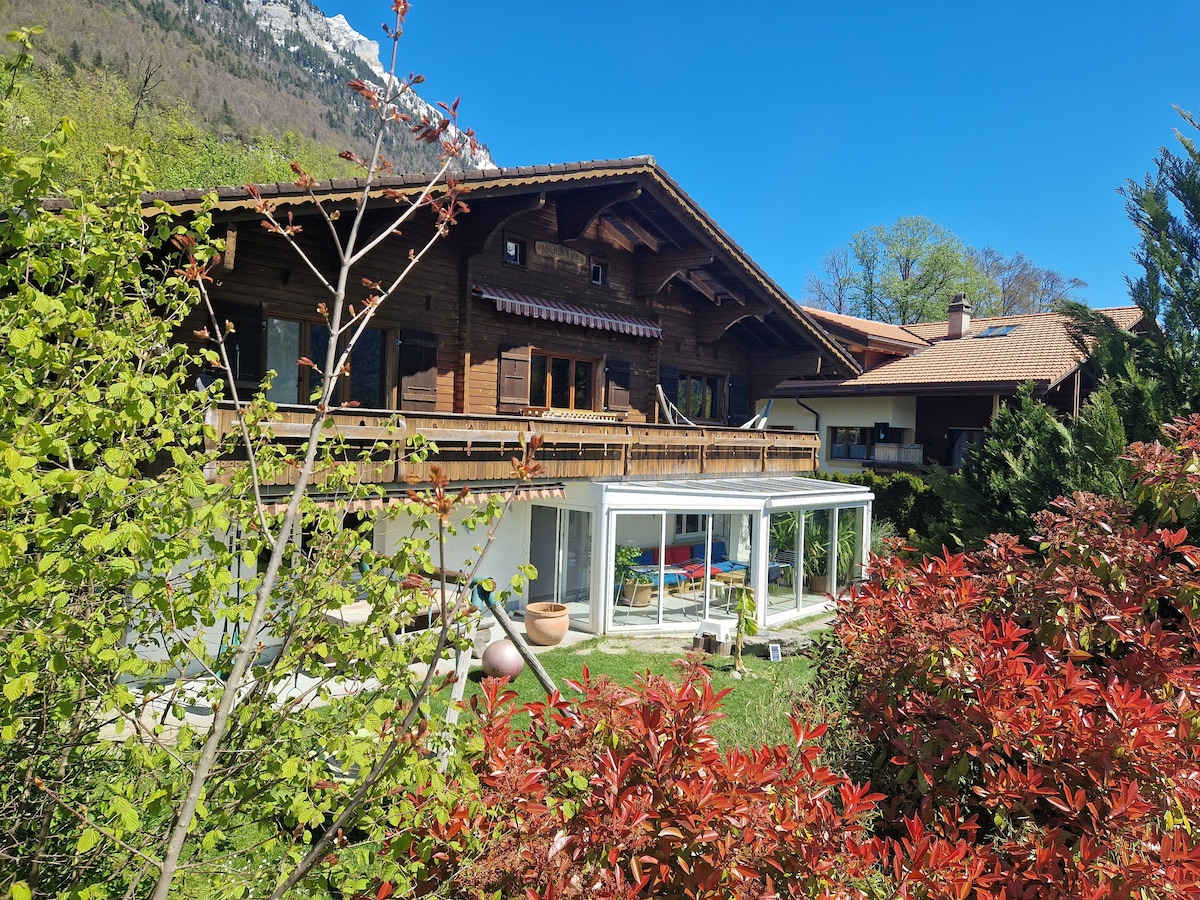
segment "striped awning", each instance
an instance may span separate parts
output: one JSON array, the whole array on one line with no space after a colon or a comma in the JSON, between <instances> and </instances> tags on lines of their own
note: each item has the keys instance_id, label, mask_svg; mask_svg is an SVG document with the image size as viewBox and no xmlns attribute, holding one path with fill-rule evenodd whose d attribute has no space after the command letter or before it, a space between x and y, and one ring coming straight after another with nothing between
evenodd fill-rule
<instances>
[{"instance_id":1,"label":"striped awning","mask_svg":"<svg viewBox=\"0 0 1200 900\"><path fill-rule=\"evenodd\" d=\"M472 489L464 501L469 504L482 505L494 498L505 501L513 498L515 502L565 498L565 488L562 483L550 484L508 486L482 486ZM407 493L356 499L339 499L335 497L314 498L317 506L323 509L337 509L350 514L370 510L379 511L408 502ZM263 503L263 511L269 515L277 515L286 512L287 500L268 500ZM420 491L419 485L413 488Z\"/></svg>"},{"instance_id":2,"label":"striped awning","mask_svg":"<svg viewBox=\"0 0 1200 900\"><path fill-rule=\"evenodd\" d=\"M495 302L498 311L540 319L661 340L663 328L653 319L581 306L557 300L536 297L482 284L474 284L472 290L476 295Z\"/></svg>"}]
</instances>

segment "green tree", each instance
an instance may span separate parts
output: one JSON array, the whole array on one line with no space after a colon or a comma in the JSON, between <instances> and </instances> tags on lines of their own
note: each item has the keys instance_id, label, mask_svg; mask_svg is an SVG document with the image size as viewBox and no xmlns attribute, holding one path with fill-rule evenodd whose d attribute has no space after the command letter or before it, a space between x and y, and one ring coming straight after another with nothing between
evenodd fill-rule
<instances>
[{"instance_id":1,"label":"green tree","mask_svg":"<svg viewBox=\"0 0 1200 900\"><path fill-rule=\"evenodd\" d=\"M457 497L440 482L387 514L408 519L397 553L381 557L364 537L371 515L353 524L343 506L315 504L302 489L311 477L349 501L368 499L380 489L357 484L355 465L380 448L354 452L325 433L326 405L315 407L298 488L285 513L269 512L258 488L295 462L296 449L272 438L274 407L261 396L239 403L239 432L221 442L203 422L220 389L195 387L196 368L216 363L224 325L213 323L215 349L194 355L177 341L177 328L198 301L221 246L206 237L209 216L203 211L185 225L166 204L147 214L141 200L148 178L136 152L113 150L99 177L82 186L61 187L75 127L65 121L29 143L0 142L0 518L0 822L0 895L27 896L257 896L306 889L307 874L344 830L362 841L338 848L330 884L351 895L373 878L398 876L397 865L374 852L386 835L404 829L404 810L387 801L398 790L437 784L440 751L457 736L425 725L434 669L420 675L409 667L442 655L470 605L430 590L431 548L452 527ZM21 52L0 64L8 90L0 99L0 128L11 137L18 74L29 66L32 31L17 34ZM400 642L395 632L432 604L444 611L439 628ZM344 272L329 306L332 327L354 332L371 314L340 314L347 287ZM325 614L365 598L371 615L359 630L342 629ZM249 463L214 481L207 465L240 446ZM321 359L330 392L345 360ZM481 527L499 512L495 504L461 527ZM414 215L432 196L432 185L405 214ZM343 697L338 682L359 686ZM350 258L370 250L351 243Z\"/></svg>"},{"instance_id":2,"label":"green tree","mask_svg":"<svg viewBox=\"0 0 1200 900\"><path fill-rule=\"evenodd\" d=\"M978 309L985 309L996 288L971 263L961 242L947 229L924 216L905 216L890 225L875 225L852 236L850 247L859 271L857 283L851 292L851 312L862 317L901 324L943 320L955 293L964 292Z\"/></svg>"},{"instance_id":3,"label":"green tree","mask_svg":"<svg viewBox=\"0 0 1200 900\"><path fill-rule=\"evenodd\" d=\"M1193 138L1177 131L1182 153L1161 148L1153 171L1139 182L1131 179L1122 190L1128 216L1139 232L1140 242L1133 254L1142 272L1126 279L1132 299L1144 314L1149 326L1145 334L1132 334L1114 326L1110 321L1079 305L1070 307L1079 344L1094 345L1093 364L1099 376L1104 378L1131 440L1154 441L1162 423L1200 410L1200 156ZM1200 128L1192 114L1178 111L1190 130Z\"/></svg>"},{"instance_id":4,"label":"green tree","mask_svg":"<svg viewBox=\"0 0 1200 900\"><path fill-rule=\"evenodd\" d=\"M1126 436L1112 396L1103 390L1090 396L1076 421L1064 423L1053 409L1033 397L1033 384L1025 384L1013 402L1003 405L990 424L983 444L972 451L964 468L957 473L931 472L930 485L943 501L944 515L940 529L933 528L931 545L974 546L993 531L1029 536L1035 515L1058 497L1082 490L1121 498L1127 491L1129 471L1121 460Z\"/></svg>"},{"instance_id":5,"label":"green tree","mask_svg":"<svg viewBox=\"0 0 1200 900\"><path fill-rule=\"evenodd\" d=\"M879 321L906 324L944 320L955 293L966 293L977 316L991 316L1046 311L1087 285L1081 281L1035 265L1020 252L1009 258L989 247L979 252L967 246L949 230L924 216L903 216L890 225L876 225L855 233L847 248L837 248L824 255L820 273L807 276L806 285L807 302L819 307Z\"/></svg>"}]
</instances>

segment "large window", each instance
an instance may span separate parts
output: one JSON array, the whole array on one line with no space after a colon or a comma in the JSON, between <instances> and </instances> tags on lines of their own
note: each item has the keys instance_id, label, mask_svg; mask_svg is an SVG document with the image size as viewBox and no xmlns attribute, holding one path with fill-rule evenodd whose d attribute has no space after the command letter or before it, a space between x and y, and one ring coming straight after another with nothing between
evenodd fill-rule
<instances>
[{"instance_id":1,"label":"large window","mask_svg":"<svg viewBox=\"0 0 1200 900\"><path fill-rule=\"evenodd\" d=\"M868 427L830 427L829 436L828 459L873 459L873 429Z\"/></svg>"},{"instance_id":2,"label":"large window","mask_svg":"<svg viewBox=\"0 0 1200 900\"><path fill-rule=\"evenodd\" d=\"M717 376L689 374L681 372L679 376L678 395L675 406L689 419L704 419L713 420L722 418L722 385L723 379Z\"/></svg>"},{"instance_id":3,"label":"large window","mask_svg":"<svg viewBox=\"0 0 1200 900\"><path fill-rule=\"evenodd\" d=\"M328 326L322 323L274 318L267 319L267 368L275 370L277 374L267 395L270 400L280 403L311 404L322 383L322 375L311 367L298 364L299 358L306 357L320 366L324 364L330 337ZM341 378L337 404L344 404L353 401L366 408L383 408L385 404L384 391L385 382L386 330L368 327L363 333L351 354L349 377Z\"/></svg>"},{"instance_id":4,"label":"large window","mask_svg":"<svg viewBox=\"0 0 1200 900\"><path fill-rule=\"evenodd\" d=\"M547 408L590 410L594 408L595 388L595 378L598 366L596 360L551 355L533 352L530 361L530 381L529 406Z\"/></svg>"}]
</instances>

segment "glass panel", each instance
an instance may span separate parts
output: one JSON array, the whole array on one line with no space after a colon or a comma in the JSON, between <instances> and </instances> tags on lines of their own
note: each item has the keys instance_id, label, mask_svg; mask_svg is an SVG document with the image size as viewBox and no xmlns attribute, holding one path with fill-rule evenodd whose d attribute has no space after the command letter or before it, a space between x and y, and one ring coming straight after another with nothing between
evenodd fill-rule
<instances>
[{"instance_id":1,"label":"glass panel","mask_svg":"<svg viewBox=\"0 0 1200 900\"><path fill-rule=\"evenodd\" d=\"M550 357L550 385L551 399L550 406L562 409L570 408L571 381L570 376L571 360L563 358Z\"/></svg>"},{"instance_id":2,"label":"glass panel","mask_svg":"<svg viewBox=\"0 0 1200 900\"><path fill-rule=\"evenodd\" d=\"M364 407L380 409L385 407L384 393L385 331L381 329L368 328L360 337L351 354L351 369L349 382L350 400L356 400Z\"/></svg>"},{"instance_id":3,"label":"glass panel","mask_svg":"<svg viewBox=\"0 0 1200 900\"><path fill-rule=\"evenodd\" d=\"M717 404L717 379L713 378L705 379L705 387L703 401L703 409L701 413L702 417L710 419L717 417L716 402Z\"/></svg>"},{"instance_id":4,"label":"glass panel","mask_svg":"<svg viewBox=\"0 0 1200 900\"><path fill-rule=\"evenodd\" d=\"M836 561L837 573L836 584L839 589L861 579L863 569L862 546L864 511L861 507L838 509L838 538L836 550Z\"/></svg>"},{"instance_id":5,"label":"glass panel","mask_svg":"<svg viewBox=\"0 0 1200 900\"><path fill-rule=\"evenodd\" d=\"M829 538L831 518L831 509L808 510L804 515L803 544L803 584L805 595L819 601L821 596L831 592L829 549Z\"/></svg>"},{"instance_id":6,"label":"glass panel","mask_svg":"<svg viewBox=\"0 0 1200 900\"><path fill-rule=\"evenodd\" d=\"M297 362L301 355L300 344L301 322L269 318L267 325L267 368L276 371L271 387L266 393L267 398L273 402L294 404L300 402L299 391L300 378Z\"/></svg>"},{"instance_id":7,"label":"glass panel","mask_svg":"<svg viewBox=\"0 0 1200 900\"><path fill-rule=\"evenodd\" d=\"M749 514L737 513L712 515L711 539L705 547L707 536L696 538L692 553L699 559L703 559L704 565L697 577L697 586L702 589L705 600L704 619L733 620L737 617L736 603L738 588L752 587L751 562L753 554L751 543L752 520Z\"/></svg>"},{"instance_id":8,"label":"glass panel","mask_svg":"<svg viewBox=\"0 0 1200 900\"><path fill-rule=\"evenodd\" d=\"M559 596L557 601L568 606L571 618L588 621L590 617L591 555L593 538L590 511L562 510L559 517L562 529L560 540L562 558L559 570L563 575L558 581Z\"/></svg>"},{"instance_id":9,"label":"glass panel","mask_svg":"<svg viewBox=\"0 0 1200 900\"><path fill-rule=\"evenodd\" d=\"M307 355L317 366L324 367L329 344L329 330L327 326L322 324L310 324L309 329L309 351ZM308 396L302 398L302 402L316 402L319 398L319 394L323 381L322 375L312 369L308 369Z\"/></svg>"},{"instance_id":10,"label":"glass panel","mask_svg":"<svg viewBox=\"0 0 1200 900\"><path fill-rule=\"evenodd\" d=\"M529 402L532 407L548 407L547 384L547 356L534 353L531 358L530 383L530 395Z\"/></svg>"},{"instance_id":11,"label":"glass panel","mask_svg":"<svg viewBox=\"0 0 1200 900\"><path fill-rule=\"evenodd\" d=\"M696 376L688 376L688 403L686 415L690 417L701 417L703 410L703 379Z\"/></svg>"},{"instance_id":12,"label":"glass panel","mask_svg":"<svg viewBox=\"0 0 1200 900\"><path fill-rule=\"evenodd\" d=\"M659 562L662 558L663 515L659 514L620 514L615 517L615 541L613 582L615 596L609 626L657 625L664 592L657 582L659 577ZM666 584L668 590L674 585Z\"/></svg>"},{"instance_id":13,"label":"glass panel","mask_svg":"<svg viewBox=\"0 0 1200 900\"><path fill-rule=\"evenodd\" d=\"M592 408L593 365L590 361L576 360L574 366L574 399L573 408L587 410Z\"/></svg>"},{"instance_id":14,"label":"glass panel","mask_svg":"<svg viewBox=\"0 0 1200 900\"><path fill-rule=\"evenodd\" d=\"M799 559L799 530L800 514L797 510L771 513L770 521L768 576L767 581L768 605L770 612L779 612L796 608L800 601L800 581L797 563Z\"/></svg>"}]
</instances>

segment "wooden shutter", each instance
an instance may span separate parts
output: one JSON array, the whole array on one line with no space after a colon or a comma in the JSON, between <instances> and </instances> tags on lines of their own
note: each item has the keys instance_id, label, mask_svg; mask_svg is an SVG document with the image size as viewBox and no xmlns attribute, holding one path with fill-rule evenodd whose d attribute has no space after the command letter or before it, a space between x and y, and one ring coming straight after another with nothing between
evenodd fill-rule
<instances>
[{"instance_id":1,"label":"wooden shutter","mask_svg":"<svg viewBox=\"0 0 1200 900\"><path fill-rule=\"evenodd\" d=\"M606 408L611 411L628 411L630 407L630 362L622 360L608 359L606 367Z\"/></svg>"},{"instance_id":2,"label":"wooden shutter","mask_svg":"<svg viewBox=\"0 0 1200 900\"><path fill-rule=\"evenodd\" d=\"M524 406L529 404L530 360L530 350L529 346L515 347L502 347L499 352L499 384L498 403L503 404L516 404Z\"/></svg>"},{"instance_id":3,"label":"wooden shutter","mask_svg":"<svg viewBox=\"0 0 1200 900\"><path fill-rule=\"evenodd\" d=\"M749 420L753 414L750 397L749 382L747 376L731 375L728 381L728 424L735 426L740 426Z\"/></svg>"},{"instance_id":4,"label":"wooden shutter","mask_svg":"<svg viewBox=\"0 0 1200 900\"><path fill-rule=\"evenodd\" d=\"M410 330L402 330L400 342L400 395L402 401L427 402L436 402L438 369L437 353L438 349L438 336L434 333Z\"/></svg>"}]
</instances>

